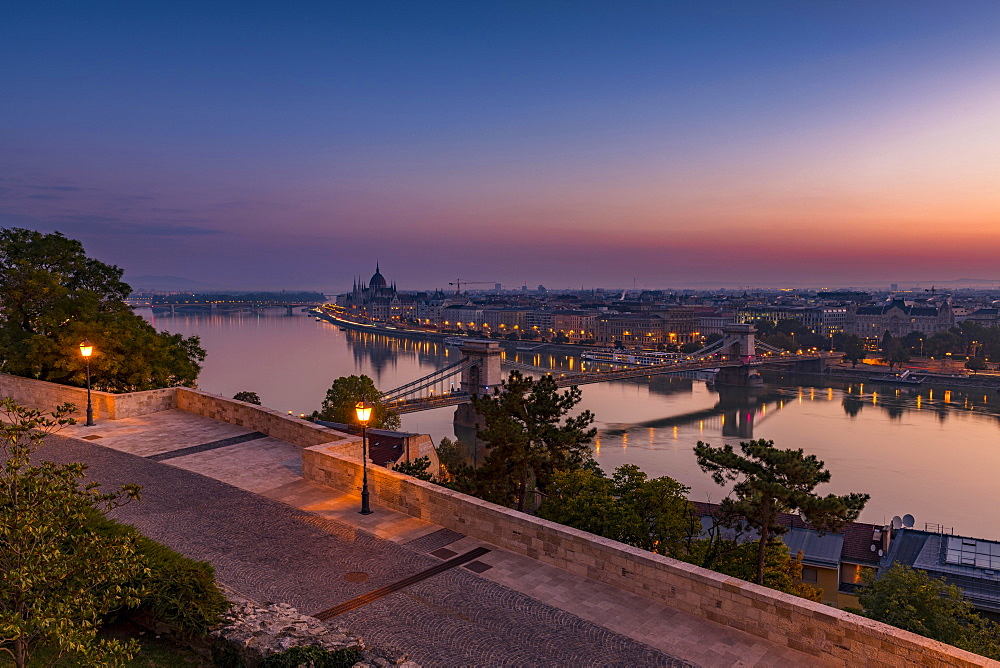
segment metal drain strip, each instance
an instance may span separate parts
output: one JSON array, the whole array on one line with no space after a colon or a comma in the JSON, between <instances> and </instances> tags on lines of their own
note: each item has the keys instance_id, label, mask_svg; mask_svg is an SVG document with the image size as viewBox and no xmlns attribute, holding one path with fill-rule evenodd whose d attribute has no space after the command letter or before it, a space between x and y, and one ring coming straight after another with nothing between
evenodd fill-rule
<instances>
[{"instance_id":1,"label":"metal drain strip","mask_svg":"<svg viewBox=\"0 0 1000 668\"><path fill-rule=\"evenodd\" d=\"M154 461L163 461L175 458L207 451L268 437L264 433L255 431L245 434L188 447L152 455L145 458Z\"/></svg>"},{"instance_id":2,"label":"metal drain strip","mask_svg":"<svg viewBox=\"0 0 1000 668\"><path fill-rule=\"evenodd\" d=\"M488 553L490 550L482 547L478 547L458 556L396 582L359 596L313 615L319 620L324 621L368 604L411 585L446 571L464 564Z\"/></svg>"}]
</instances>

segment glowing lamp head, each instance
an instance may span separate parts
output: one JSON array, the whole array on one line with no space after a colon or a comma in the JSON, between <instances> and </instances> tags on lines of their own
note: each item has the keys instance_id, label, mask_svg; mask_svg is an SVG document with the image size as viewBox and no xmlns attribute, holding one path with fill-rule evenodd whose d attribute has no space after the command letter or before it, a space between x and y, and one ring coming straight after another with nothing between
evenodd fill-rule
<instances>
[{"instance_id":1,"label":"glowing lamp head","mask_svg":"<svg viewBox=\"0 0 1000 668\"><path fill-rule=\"evenodd\" d=\"M358 420L363 424L367 424L371 418L372 406L363 401L356 404L356 412Z\"/></svg>"},{"instance_id":2,"label":"glowing lamp head","mask_svg":"<svg viewBox=\"0 0 1000 668\"><path fill-rule=\"evenodd\" d=\"M92 355L93 351L93 346L88 340L84 340L80 345L80 353L84 358L88 358Z\"/></svg>"}]
</instances>

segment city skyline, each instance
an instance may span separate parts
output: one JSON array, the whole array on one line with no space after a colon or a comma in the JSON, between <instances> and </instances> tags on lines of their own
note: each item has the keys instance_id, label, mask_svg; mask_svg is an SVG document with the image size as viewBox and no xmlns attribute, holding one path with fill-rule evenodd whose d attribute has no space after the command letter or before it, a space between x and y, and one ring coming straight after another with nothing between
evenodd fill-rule
<instances>
[{"instance_id":1,"label":"city skyline","mask_svg":"<svg viewBox=\"0 0 1000 668\"><path fill-rule=\"evenodd\" d=\"M994 249L1000 240L1000 149L997 33L1000 6L970 1L958 11L944 3L697 3L604 5L571 3L501 4L308 3L247 11L234 4L149 6L115 3L77 7L41 2L8 10L0 52L6 63L0 137L0 226L61 231L84 242L89 253L137 275L172 275L223 287L346 289L352 275L368 276L376 259L401 289L445 288L456 279L534 287L853 286L943 282L966 278L998 283Z\"/></svg>"}]
</instances>

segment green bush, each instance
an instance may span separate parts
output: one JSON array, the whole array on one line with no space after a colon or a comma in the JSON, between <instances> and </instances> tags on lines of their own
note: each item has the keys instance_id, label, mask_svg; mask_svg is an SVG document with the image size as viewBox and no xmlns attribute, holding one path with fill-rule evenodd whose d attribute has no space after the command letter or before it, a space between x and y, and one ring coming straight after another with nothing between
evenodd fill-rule
<instances>
[{"instance_id":1,"label":"green bush","mask_svg":"<svg viewBox=\"0 0 1000 668\"><path fill-rule=\"evenodd\" d=\"M157 619L169 625L177 632L185 635L198 636L206 634L210 627L219 622L221 614L228 608L228 602L215 581L214 568L207 562L189 559L171 549L144 536L133 527L111 520L96 512L91 520L96 530L111 535L132 536L136 542L138 552L144 559L147 570L137 583L143 589L139 609L147 611Z\"/></svg>"},{"instance_id":2,"label":"green bush","mask_svg":"<svg viewBox=\"0 0 1000 668\"><path fill-rule=\"evenodd\" d=\"M285 652L269 656L260 663L260 668L297 668L302 665L311 666L315 668L349 668L362 659L361 652L354 648L349 648L333 651L324 650L318 647L295 647Z\"/></svg>"}]
</instances>

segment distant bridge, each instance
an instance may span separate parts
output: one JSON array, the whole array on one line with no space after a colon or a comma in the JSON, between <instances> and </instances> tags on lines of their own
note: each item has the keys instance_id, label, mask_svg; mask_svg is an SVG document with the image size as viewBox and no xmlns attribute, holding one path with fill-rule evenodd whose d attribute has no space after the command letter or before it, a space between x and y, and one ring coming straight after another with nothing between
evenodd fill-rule
<instances>
[{"instance_id":1,"label":"distant bridge","mask_svg":"<svg viewBox=\"0 0 1000 668\"><path fill-rule=\"evenodd\" d=\"M671 374L718 368L717 382L732 385L747 385L757 366L811 363L825 365L825 359L839 356L833 353L795 354L755 341L755 328L747 323L726 326L724 338L680 360L654 365L604 371L562 373L521 363L502 361L504 366L534 374L553 375L559 388L664 374ZM471 339L460 348L464 356L459 360L430 374L383 393L387 406L400 413L409 413L471 402L473 395L488 394L502 383L501 350L496 342Z\"/></svg>"},{"instance_id":2,"label":"distant bridge","mask_svg":"<svg viewBox=\"0 0 1000 668\"><path fill-rule=\"evenodd\" d=\"M160 312L169 311L172 316L178 312L202 312L207 311L211 313L222 312L249 311L258 311L267 309L284 308L288 315L292 315L294 308L322 306L322 302L279 300L249 300L243 299L203 301L197 300L191 300L179 302L159 303L151 299L137 298L128 298L127 303L134 307L146 306Z\"/></svg>"}]
</instances>

